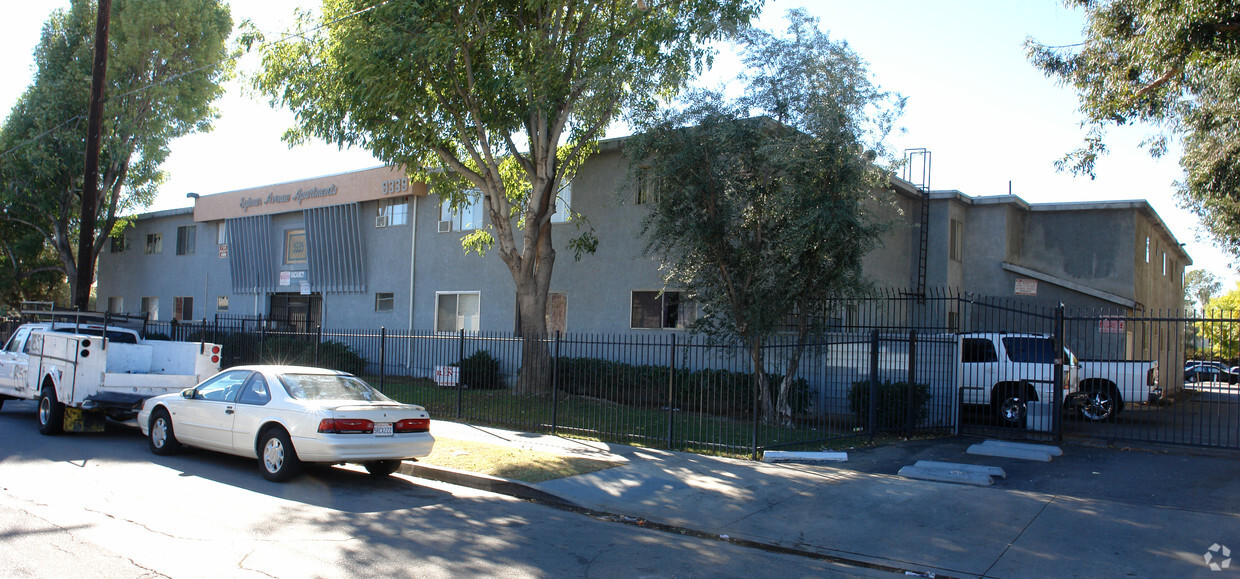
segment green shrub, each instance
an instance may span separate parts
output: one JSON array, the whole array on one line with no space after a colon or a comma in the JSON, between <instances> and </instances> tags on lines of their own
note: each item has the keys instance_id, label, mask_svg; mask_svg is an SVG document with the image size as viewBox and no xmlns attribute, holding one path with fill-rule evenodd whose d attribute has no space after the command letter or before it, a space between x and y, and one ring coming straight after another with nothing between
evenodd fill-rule
<instances>
[{"instance_id":1,"label":"green shrub","mask_svg":"<svg viewBox=\"0 0 1240 579\"><path fill-rule=\"evenodd\" d=\"M500 368L500 361L485 350L477 350L471 355L460 361L460 382L470 389L498 389L506 387Z\"/></svg>"},{"instance_id":2,"label":"green shrub","mask_svg":"<svg viewBox=\"0 0 1240 579\"><path fill-rule=\"evenodd\" d=\"M905 427L909 396L907 382L894 382L887 380L877 384L877 429L892 429ZM869 418L870 381L862 380L852 383L848 396L850 409L861 421L866 422ZM929 386L917 383L913 389L913 424L908 426L917 426L928 416L928 404L930 397Z\"/></svg>"},{"instance_id":3,"label":"green shrub","mask_svg":"<svg viewBox=\"0 0 1240 579\"><path fill-rule=\"evenodd\" d=\"M225 368L239 365L254 364L280 364L310 366L333 369L359 375L366 371L366 360L348 345L334 341L321 342L318 346L318 359L316 364L315 343L312 339L301 339L282 336L268 337L262 343L260 360L260 337L254 334L229 334L222 339L221 367Z\"/></svg>"}]
</instances>

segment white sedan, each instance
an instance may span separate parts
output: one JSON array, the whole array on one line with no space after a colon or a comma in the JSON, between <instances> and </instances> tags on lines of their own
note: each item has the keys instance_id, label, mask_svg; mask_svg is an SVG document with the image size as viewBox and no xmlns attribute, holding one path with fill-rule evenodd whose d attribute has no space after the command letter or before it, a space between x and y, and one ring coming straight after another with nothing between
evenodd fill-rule
<instances>
[{"instance_id":1,"label":"white sedan","mask_svg":"<svg viewBox=\"0 0 1240 579\"><path fill-rule=\"evenodd\" d=\"M402 460L428 456L435 442L429 431L430 417L423 407L395 402L363 381L347 373L308 367L265 365L232 367L181 393L161 395L145 401L137 421L154 454L167 455L189 446L259 459L262 475L271 481L286 481L299 474L302 463L361 463L372 475L385 476L397 471Z\"/></svg>"}]
</instances>

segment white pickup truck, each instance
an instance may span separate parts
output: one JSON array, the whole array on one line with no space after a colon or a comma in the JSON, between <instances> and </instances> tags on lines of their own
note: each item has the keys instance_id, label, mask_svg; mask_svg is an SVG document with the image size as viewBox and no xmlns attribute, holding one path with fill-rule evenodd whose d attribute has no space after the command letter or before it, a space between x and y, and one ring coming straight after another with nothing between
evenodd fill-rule
<instances>
[{"instance_id":1,"label":"white pickup truck","mask_svg":"<svg viewBox=\"0 0 1240 579\"><path fill-rule=\"evenodd\" d=\"M57 434L64 431L98 431L103 429L105 416L124 421L133 418L146 398L191 387L220 370L220 346L208 343L142 340L137 332L125 328L93 324L38 322L21 325L12 335L0 353L0 405L7 399L38 400L39 431L45 434Z\"/></svg>"},{"instance_id":2,"label":"white pickup truck","mask_svg":"<svg viewBox=\"0 0 1240 579\"><path fill-rule=\"evenodd\" d=\"M1069 402L1084 419L1097 422L1110 420L1119 415L1128 403L1158 403L1163 395L1158 383L1158 361L1092 361L1082 362L1081 379L1079 391Z\"/></svg>"},{"instance_id":3,"label":"white pickup truck","mask_svg":"<svg viewBox=\"0 0 1240 579\"><path fill-rule=\"evenodd\" d=\"M1054 341L1050 336L1040 334L975 332L959 335L959 359L958 382L963 404L987 406L992 409L998 421L1005 426L1025 427L1029 402L1051 402L1055 394L1056 384L1055 368L1057 363L1063 365L1060 387L1066 400L1076 391L1079 380L1079 361L1069 349L1057 351Z\"/></svg>"}]
</instances>

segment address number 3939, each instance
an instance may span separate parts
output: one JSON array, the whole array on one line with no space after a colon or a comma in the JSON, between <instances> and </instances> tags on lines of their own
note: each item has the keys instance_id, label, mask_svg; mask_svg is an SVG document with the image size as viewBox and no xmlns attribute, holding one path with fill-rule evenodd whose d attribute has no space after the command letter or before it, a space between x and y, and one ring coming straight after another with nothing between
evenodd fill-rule
<instances>
[{"instance_id":1,"label":"address number 3939","mask_svg":"<svg viewBox=\"0 0 1240 579\"><path fill-rule=\"evenodd\" d=\"M381 191L382 195L390 195L406 191L409 189L409 179L406 178L383 181L381 187Z\"/></svg>"}]
</instances>

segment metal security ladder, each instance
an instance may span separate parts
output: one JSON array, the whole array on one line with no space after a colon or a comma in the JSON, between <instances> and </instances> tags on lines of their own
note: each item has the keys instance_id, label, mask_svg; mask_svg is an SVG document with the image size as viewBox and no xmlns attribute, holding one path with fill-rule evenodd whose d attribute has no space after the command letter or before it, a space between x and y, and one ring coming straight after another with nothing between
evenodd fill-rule
<instances>
[{"instance_id":1,"label":"metal security ladder","mask_svg":"<svg viewBox=\"0 0 1240 579\"><path fill-rule=\"evenodd\" d=\"M920 235L918 254L918 268L916 288L916 294L920 301L924 301L926 294L926 282L928 249L930 185L931 165L931 152L923 147L904 150L903 174L902 178L915 186L921 194Z\"/></svg>"}]
</instances>

